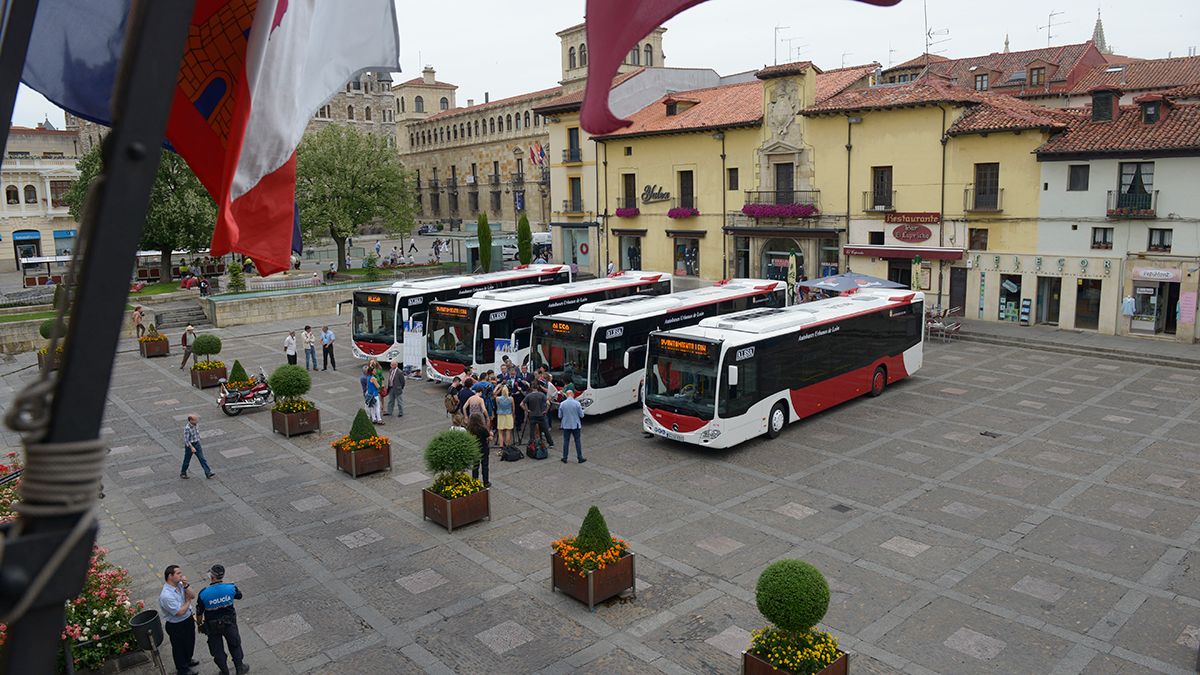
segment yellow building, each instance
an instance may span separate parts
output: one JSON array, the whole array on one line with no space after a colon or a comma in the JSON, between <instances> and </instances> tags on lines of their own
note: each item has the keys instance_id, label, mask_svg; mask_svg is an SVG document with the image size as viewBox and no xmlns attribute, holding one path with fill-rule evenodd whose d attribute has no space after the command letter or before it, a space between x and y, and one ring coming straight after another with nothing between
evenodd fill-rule
<instances>
[{"instance_id":1,"label":"yellow building","mask_svg":"<svg viewBox=\"0 0 1200 675\"><path fill-rule=\"evenodd\" d=\"M960 314L974 318L1018 320L1038 274L1052 273L1036 255L1041 179L1035 152L1053 132L1065 129L1063 114L1002 95L960 89L936 80L881 86L844 92L805 110L816 169L816 186L822 195L825 216L840 217L849 235L843 251L847 269L900 282L928 292L927 304L960 309Z\"/></svg>"},{"instance_id":2,"label":"yellow building","mask_svg":"<svg viewBox=\"0 0 1200 675\"><path fill-rule=\"evenodd\" d=\"M56 130L47 122L32 128L14 126L10 128L1 177L6 197L0 203L0 242L6 242L7 250L0 258L0 269L9 271L18 269L18 259L68 254L76 248L77 226L62 198L79 175L76 165L80 153L79 133L74 130Z\"/></svg>"}]
</instances>

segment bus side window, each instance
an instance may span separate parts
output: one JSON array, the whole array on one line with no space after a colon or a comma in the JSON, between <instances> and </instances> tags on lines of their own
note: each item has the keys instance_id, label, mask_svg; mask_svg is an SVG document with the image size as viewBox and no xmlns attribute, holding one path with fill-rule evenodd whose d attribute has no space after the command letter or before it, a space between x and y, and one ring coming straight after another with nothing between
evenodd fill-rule
<instances>
[{"instance_id":1,"label":"bus side window","mask_svg":"<svg viewBox=\"0 0 1200 675\"><path fill-rule=\"evenodd\" d=\"M731 351L725 362L721 375L722 386L721 391L720 416L727 417L745 414L758 398L759 386L758 359L749 359L739 362L733 362ZM739 371L737 385L729 385L729 365L736 365Z\"/></svg>"},{"instance_id":2,"label":"bus side window","mask_svg":"<svg viewBox=\"0 0 1200 675\"><path fill-rule=\"evenodd\" d=\"M519 350L524 349L529 347L531 342L531 328L524 328L516 330L513 334L513 339L515 343L515 348Z\"/></svg>"}]
</instances>

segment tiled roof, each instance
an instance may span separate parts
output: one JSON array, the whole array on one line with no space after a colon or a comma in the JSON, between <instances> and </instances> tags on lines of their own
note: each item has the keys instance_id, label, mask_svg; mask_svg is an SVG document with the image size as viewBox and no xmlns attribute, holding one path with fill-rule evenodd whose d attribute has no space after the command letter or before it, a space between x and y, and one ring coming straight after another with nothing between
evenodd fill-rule
<instances>
[{"instance_id":1,"label":"tiled roof","mask_svg":"<svg viewBox=\"0 0 1200 675\"><path fill-rule=\"evenodd\" d=\"M518 95L468 107L459 107L440 112L425 119L415 121L418 123L439 120L464 114L471 114L524 101L553 95L562 90L560 86Z\"/></svg>"},{"instance_id":2,"label":"tiled roof","mask_svg":"<svg viewBox=\"0 0 1200 675\"><path fill-rule=\"evenodd\" d=\"M809 61L799 61L789 63L766 66L754 73L756 77L763 80L800 74L812 68L818 74L823 72Z\"/></svg>"},{"instance_id":3,"label":"tiled roof","mask_svg":"<svg viewBox=\"0 0 1200 675\"><path fill-rule=\"evenodd\" d=\"M1123 64L1112 64L1096 66L1088 70L1078 82L1071 88L1070 93L1075 94L1085 93L1098 86L1113 85L1124 91L1139 91L1170 88L1200 83L1200 56L1154 59L1127 62ZM1123 69L1116 72L1107 72L1118 65L1123 65Z\"/></svg>"},{"instance_id":4,"label":"tiled roof","mask_svg":"<svg viewBox=\"0 0 1200 675\"><path fill-rule=\"evenodd\" d=\"M861 79L870 76L879 66L878 62L820 72L815 79L816 92L815 97L817 103L821 102L841 92Z\"/></svg>"},{"instance_id":5,"label":"tiled roof","mask_svg":"<svg viewBox=\"0 0 1200 675\"><path fill-rule=\"evenodd\" d=\"M942 104L952 104L971 108L948 129L949 134L956 135L994 131L1045 128L1061 128L1064 124L1063 115L1060 111L1037 106L1006 95L954 87L938 77L900 85L888 85L848 90L802 111L806 115L876 110Z\"/></svg>"},{"instance_id":6,"label":"tiled roof","mask_svg":"<svg viewBox=\"0 0 1200 675\"><path fill-rule=\"evenodd\" d=\"M1051 138L1037 150L1038 158L1052 158L1056 155L1076 154L1080 155L1137 152L1187 151L1200 153L1200 104L1177 104L1172 106L1163 106L1161 119L1152 124L1143 123L1139 106L1122 106L1116 119L1111 121L1092 122L1090 107L1077 112L1070 120L1067 130Z\"/></svg>"},{"instance_id":7,"label":"tiled roof","mask_svg":"<svg viewBox=\"0 0 1200 675\"><path fill-rule=\"evenodd\" d=\"M579 108L582 104L585 91L581 89L578 91L560 96L544 103L535 108L536 111L564 111ZM611 86L614 88L644 71L646 68L639 68L618 75L614 78Z\"/></svg>"},{"instance_id":8,"label":"tiled roof","mask_svg":"<svg viewBox=\"0 0 1200 675\"><path fill-rule=\"evenodd\" d=\"M882 72L888 72L896 70L905 70L919 67L923 67L931 63L950 61L949 58L935 54L926 53L904 62L890 67Z\"/></svg>"},{"instance_id":9,"label":"tiled roof","mask_svg":"<svg viewBox=\"0 0 1200 675\"><path fill-rule=\"evenodd\" d=\"M926 73L948 77L962 87L973 87L975 75L984 72L999 73L998 77L989 77L989 89L1023 88L1026 82L1025 71L1033 62L1043 62L1058 67L1047 73L1047 84L1066 81L1076 65L1082 61L1093 60L1103 64L1103 57L1090 42L1006 53L992 53L987 55L934 62L927 67ZM1009 84L1011 77L1018 73L1022 74L1021 78Z\"/></svg>"},{"instance_id":10,"label":"tiled roof","mask_svg":"<svg viewBox=\"0 0 1200 675\"><path fill-rule=\"evenodd\" d=\"M1192 84L1186 85L1174 88L1165 92L1166 95L1173 97L1183 98L1200 97L1200 82Z\"/></svg>"},{"instance_id":11,"label":"tiled roof","mask_svg":"<svg viewBox=\"0 0 1200 675\"><path fill-rule=\"evenodd\" d=\"M38 134L47 135L63 135L68 136L77 135L78 132L74 130L68 130L48 129L43 127L39 124L38 128L33 128L14 125L10 127L10 134L19 134L34 135Z\"/></svg>"},{"instance_id":12,"label":"tiled roof","mask_svg":"<svg viewBox=\"0 0 1200 675\"><path fill-rule=\"evenodd\" d=\"M425 83L423 78L419 77L397 84L393 85L393 88L408 86L421 86L430 88L449 89L457 89L459 86L453 84L437 81L431 84Z\"/></svg>"},{"instance_id":13,"label":"tiled roof","mask_svg":"<svg viewBox=\"0 0 1200 675\"><path fill-rule=\"evenodd\" d=\"M715 128L758 125L762 121L762 84L756 81L676 93L674 96L682 95L699 102L671 116L666 115L665 96L630 116L631 125L603 138L613 138L693 131Z\"/></svg>"}]
</instances>

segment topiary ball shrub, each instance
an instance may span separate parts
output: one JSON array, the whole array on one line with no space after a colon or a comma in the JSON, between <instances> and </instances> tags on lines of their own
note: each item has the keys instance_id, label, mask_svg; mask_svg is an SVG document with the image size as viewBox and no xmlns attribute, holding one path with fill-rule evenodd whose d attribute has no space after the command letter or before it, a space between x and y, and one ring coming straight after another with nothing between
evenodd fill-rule
<instances>
[{"instance_id":1,"label":"topiary ball shrub","mask_svg":"<svg viewBox=\"0 0 1200 675\"><path fill-rule=\"evenodd\" d=\"M222 342L217 336L210 334L201 334L196 337L192 345L193 353L199 356L205 356L207 361L209 356L220 354L222 347Z\"/></svg>"},{"instance_id":2,"label":"topiary ball shrub","mask_svg":"<svg viewBox=\"0 0 1200 675\"><path fill-rule=\"evenodd\" d=\"M364 409L360 407L353 421L349 435L350 441L361 441L377 436L375 425L372 422Z\"/></svg>"},{"instance_id":3,"label":"topiary ball shrub","mask_svg":"<svg viewBox=\"0 0 1200 675\"><path fill-rule=\"evenodd\" d=\"M240 361L235 359L232 367L229 373L228 380L231 382L237 382L246 381L250 379L246 371Z\"/></svg>"},{"instance_id":4,"label":"topiary ball shrub","mask_svg":"<svg viewBox=\"0 0 1200 675\"><path fill-rule=\"evenodd\" d=\"M282 365L274 371L269 379L269 384L275 395L281 399L287 399L301 397L311 389L311 377L305 369L297 365Z\"/></svg>"},{"instance_id":5,"label":"topiary ball shrub","mask_svg":"<svg viewBox=\"0 0 1200 675\"><path fill-rule=\"evenodd\" d=\"M481 451L478 440L469 432L458 430L450 430L439 433L431 439L425 450L425 461L428 469L436 473L462 473L481 461Z\"/></svg>"},{"instance_id":6,"label":"topiary ball shrub","mask_svg":"<svg viewBox=\"0 0 1200 675\"><path fill-rule=\"evenodd\" d=\"M59 327L58 334L60 338L65 337L66 329L65 323L62 322L57 319L46 319L39 325L39 333L43 339L50 339L55 330L56 322Z\"/></svg>"},{"instance_id":7,"label":"topiary ball shrub","mask_svg":"<svg viewBox=\"0 0 1200 675\"><path fill-rule=\"evenodd\" d=\"M614 542L603 516L598 508L593 505L586 514L575 541L576 547L582 552L591 552L597 554L603 553L612 548Z\"/></svg>"},{"instance_id":8,"label":"topiary ball shrub","mask_svg":"<svg viewBox=\"0 0 1200 675\"><path fill-rule=\"evenodd\" d=\"M830 598L829 587L823 575L813 565L799 560L785 559L773 563L764 570L758 580L756 588L757 607L764 617L781 629L792 631L802 631L815 626L826 614Z\"/></svg>"}]
</instances>

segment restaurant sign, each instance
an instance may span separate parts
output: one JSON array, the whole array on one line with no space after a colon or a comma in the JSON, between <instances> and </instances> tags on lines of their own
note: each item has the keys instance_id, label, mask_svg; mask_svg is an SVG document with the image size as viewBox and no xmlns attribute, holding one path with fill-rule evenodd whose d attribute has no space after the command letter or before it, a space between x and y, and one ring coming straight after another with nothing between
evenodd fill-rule
<instances>
[{"instance_id":1,"label":"restaurant sign","mask_svg":"<svg viewBox=\"0 0 1200 675\"><path fill-rule=\"evenodd\" d=\"M890 212L885 214L885 222L895 224L935 224L940 222L940 213L934 212Z\"/></svg>"},{"instance_id":2,"label":"restaurant sign","mask_svg":"<svg viewBox=\"0 0 1200 675\"><path fill-rule=\"evenodd\" d=\"M895 239L907 243L918 243L927 241L931 238L933 233L930 228L922 224L901 224L894 228L892 234Z\"/></svg>"}]
</instances>

